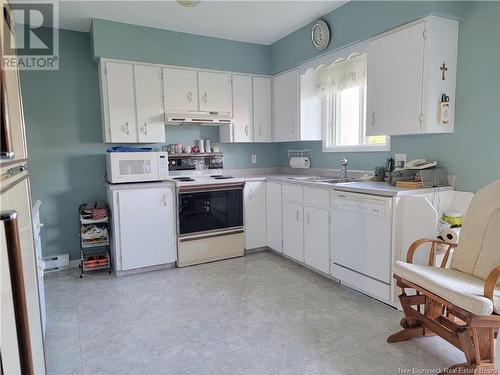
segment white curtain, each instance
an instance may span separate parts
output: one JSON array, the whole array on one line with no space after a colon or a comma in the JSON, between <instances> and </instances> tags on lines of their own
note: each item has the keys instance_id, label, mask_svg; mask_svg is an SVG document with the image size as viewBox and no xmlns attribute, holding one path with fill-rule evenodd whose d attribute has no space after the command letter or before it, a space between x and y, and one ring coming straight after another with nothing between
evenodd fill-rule
<instances>
[{"instance_id":1,"label":"white curtain","mask_svg":"<svg viewBox=\"0 0 500 375\"><path fill-rule=\"evenodd\" d=\"M330 65L322 67L318 69L317 84L317 91L318 95L323 96L336 93L343 90L364 85L366 84L366 64L367 56L365 52L364 54L358 54L354 56L350 56L346 59L340 60Z\"/></svg>"}]
</instances>

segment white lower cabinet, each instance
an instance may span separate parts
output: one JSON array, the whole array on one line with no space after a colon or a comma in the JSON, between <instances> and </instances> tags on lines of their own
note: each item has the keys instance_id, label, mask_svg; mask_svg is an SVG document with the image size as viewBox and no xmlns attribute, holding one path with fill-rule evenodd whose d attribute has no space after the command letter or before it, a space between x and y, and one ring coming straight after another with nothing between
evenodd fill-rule
<instances>
[{"instance_id":1,"label":"white lower cabinet","mask_svg":"<svg viewBox=\"0 0 500 375\"><path fill-rule=\"evenodd\" d=\"M244 192L244 214L245 224L246 244L245 249L251 249L258 248L266 246L266 234L267 230L266 225L266 181L253 181L251 182L246 182Z\"/></svg>"},{"instance_id":2,"label":"white lower cabinet","mask_svg":"<svg viewBox=\"0 0 500 375\"><path fill-rule=\"evenodd\" d=\"M329 198L329 191L325 189L319 189L285 184L283 187L283 213L282 217L283 237L283 253L288 256L324 273L329 274L330 254L330 221Z\"/></svg>"},{"instance_id":3,"label":"white lower cabinet","mask_svg":"<svg viewBox=\"0 0 500 375\"><path fill-rule=\"evenodd\" d=\"M108 200L113 199L109 203L113 212L113 251L116 272L171 263L176 262L175 219L175 196L173 188L167 187L159 187L157 188L132 189L122 188L108 192Z\"/></svg>"},{"instance_id":4,"label":"white lower cabinet","mask_svg":"<svg viewBox=\"0 0 500 375\"><path fill-rule=\"evenodd\" d=\"M272 249L281 253L283 252L282 210L282 184L271 182L266 182L266 204L267 238L267 246Z\"/></svg>"},{"instance_id":5,"label":"white lower cabinet","mask_svg":"<svg viewBox=\"0 0 500 375\"><path fill-rule=\"evenodd\" d=\"M305 264L326 274L329 273L330 252L329 241L330 238L329 231L330 214L328 209L319 208L304 206L304 260Z\"/></svg>"},{"instance_id":6,"label":"white lower cabinet","mask_svg":"<svg viewBox=\"0 0 500 375\"><path fill-rule=\"evenodd\" d=\"M283 203L283 253L292 258L301 262L304 262L304 249L303 242L304 238L303 217L303 206L302 204L285 201Z\"/></svg>"}]
</instances>

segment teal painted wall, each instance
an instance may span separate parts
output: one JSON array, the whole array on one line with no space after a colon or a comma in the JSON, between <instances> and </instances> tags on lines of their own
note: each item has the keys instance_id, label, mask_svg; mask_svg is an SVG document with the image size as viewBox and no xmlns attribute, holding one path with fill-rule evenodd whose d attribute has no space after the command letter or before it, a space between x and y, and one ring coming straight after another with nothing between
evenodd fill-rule
<instances>
[{"instance_id":1,"label":"teal painted wall","mask_svg":"<svg viewBox=\"0 0 500 375\"><path fill-rule=\"evenodd\" d=\"M43 201L41 213L45 226L43 234L43 249L45 255L52 255L70 252L71 259L78 259L79 255L77 210L79 204L86 201L106 199L102 178L105 172L105 151L108 145L102 144L102 132L97 64L91 53L91 37L89 33L60 30L60 71L22 71L21 79L28 143L33 198ZM226 153L227 168L274 166L278 151L276 145L266 144L246 145L221 145L221 149ZM189 126L167 127L167 143L176 143L193 144L195 139L210 138L213 144L218 142L218 128L190 125ZM251 154L256 154L258 163L251 166ZM217 68L213 59L210 68ZM258 70L263 68L258 64L254 67ZM219 69L229 69L225 64ZM195 62L185 61L189 65ZM250 51L255 48L251 44ZM234 42L227 42L232 46Z\"/></svg>"},{"instance_id":2,"label":"teal painted wall","mask_svg":"<svg viewBox=\"0 0 500 375\"><path fill-rule=\"evenodd\" d=\"M469 8L469 2L463 1L351 1L346 4L321 17L330 25L333 36L330 43L325 51L317 51L310 42L311 24L303 27L288 35L271 45L271 69L273 74L286 70L316 57L377 35L391 29L431 14L440 15L460 19L465 17Z\"/></svg>"},{"instance_id":3,"label":"teal painted wall","mask_svg":"<svg viewBox=\"0 0 500 375\"><path fill-rule=\"evenodd\" d=\"M32 197L42 201L41 218L45 225L42 235L42 247L45 255L51 255L70 252L72 259L79 258L78 231L78 206L81 202L106 198L102 182L105 166L104 154L106 147L102 142L97 66L92 62L90 50L89 34L69 31L60 31L60 71L21 71L21 80L29 156L29 168L31 175Z\"/></svg>"},{"instance_id":4,"label":"teal painted wall","mask_svg":"<svg viewBox=\"0 0 500 375\"><path fill-rule=\"evenodd\" d=\"M97 67L94 56L101 56L247 72L268 73L294 66L317 55L310 47L308 27L300 29L269 47L265 47L183 34L180 39L193 46L177 47L174 38L178 33L167 32L170 38L161 48L145 41L152 37L161 44L164 32L145 28L126 25L106 22L99 34L94 24L94 34L65 31L60 31L60 71L22 71L21 77L31 170L33 197L43 201L42 218L46 226L43 238L44 254L49 255L70 252L72 259L78 258L78 232L77 207L80 202L106 198L101 181L105 170L104 153L106 146L102 142ZM377 3L351 2L324 17L334 21L334 46L339 47L371 36L397 25L430 13L448 13L460 19L456 122L455 134L448 135L402 136L391 138L392 152L406 152L409 158L424 156L437 159L456 176L458 189L474 191L500 176L500 116L499 111L500 3L489 2L459 3ZM341 154L321 152L321 141L277 144L242 144L220 145L226 156L226 167L231 168L287 165L287 149L309 148L313 150L312 167L337 168ZM167 127L167 143L190 143L199 138L211 138L213 143L218 143L218 131L214 128L195 126ZM382 164L389 153L347 153L352 169L369 169ZM191 50L201 47L202 40L216 49L212 55L201 57ZM257 165L250 165L251 154L257 154ZM117 31L122 29L125 37L121 38Z\"/></svg>"},{"instance_id":5,"label":"teal painted wall","mask_svg":"<svg viewBox=\"0 0 500 375\"><path fill-rule=\"evenodd\" d=\"M137 61L232 71L251 73L270 74L271 70L269 55L269 46L227 40L159 29L94 19L92 26L92 50L95 58L105 57Z\"/></svg>"},{"instance_id":6,"label":"teal painted wall","mask_svg":"<svg viewBox=\"0 0 500 375\"><path fill-rule=\"evenodd\" d=\"M457 84L456 93L455 128L454 134L399 136L391 137L391 153L321 153L321 142L299 142L281 144L280 161L286 164L286 150L293 148L309 148L313 149L312 166L320 168L338 168L341 156L347 156L353 169L371 170L378 165L384 165L384 159L395 153L407 153L408 160L423 157L434 159L447 168L450 174L455 175L457 189L474 192L500 176L500 2L445 3L419 2L363 2L353 1L339 8L324 17L333 25L333 46L338 48L372 36L398 25L431 13L450 14L460 18L459 33ZM315 50L310 46L309 35L310 26L306 26L272 45L271 51L273 72L277 72L297 65L316 56Z\"/></svg>"}]
</instances>

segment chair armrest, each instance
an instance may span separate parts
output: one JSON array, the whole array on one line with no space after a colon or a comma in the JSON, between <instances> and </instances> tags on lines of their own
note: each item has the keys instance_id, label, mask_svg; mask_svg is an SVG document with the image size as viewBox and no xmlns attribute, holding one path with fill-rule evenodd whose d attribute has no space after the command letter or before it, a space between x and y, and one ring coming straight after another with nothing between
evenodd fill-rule
<instances>
[{"instance_id":1,"label":"chair armrest","mask_svg":"<svg viewBox=\"0 0 500 375\"><path fill-rule=\"evenodd\" d=\"M487 278L485 282L484 291L484 297L488 298L489 299L493 302L493 308L495 313L499 315L500 315L500 311L495 308L494 299L493 299L495 288L499 278L500 278L500 265L497 265L490 273Z\"/></svg>"},{"instance_id":2,"label":"chair armrest","mask_svg":"<svg viewBox=\"0 0 500 375\"><path fill-rule=\"evenodd\" d=\"M457 244L443 241L436 239L419 239L412 243L409 248L407 254L407 263L413 263L413 258L414 254L418 247L426 243L432 243L431 252L430 250L428 265L430 266L434 266L435 260L436 245L441 244L448 245L447 252L445 258L447 261L450 250L459 245ZM441 265L442 269L446 264L444 261Z\"/></svg>"}]
</instances>

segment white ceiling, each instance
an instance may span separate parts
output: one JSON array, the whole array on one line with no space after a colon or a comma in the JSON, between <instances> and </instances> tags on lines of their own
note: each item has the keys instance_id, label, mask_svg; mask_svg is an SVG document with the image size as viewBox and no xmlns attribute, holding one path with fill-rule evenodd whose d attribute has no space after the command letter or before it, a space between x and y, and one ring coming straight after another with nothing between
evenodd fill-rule
<instances>
[{"instance_id":1,"label":"white ceiling","mask_svg":"<svg viewBox=\"0 0 500 375\"><path fill-rule=\"evenodd\" d=\"M60 1L59 11L60 15L60 28L81 31L89 31L91 18L98 18L126 23L234 40L268 45L274 42L347 2L346 0L322 1L220 1L204 0L196 6L191 8L186 8L171 0L153 1L75 1Z\"/></svg>"}]
</instances>

